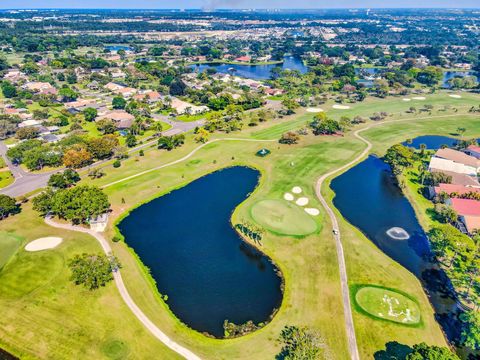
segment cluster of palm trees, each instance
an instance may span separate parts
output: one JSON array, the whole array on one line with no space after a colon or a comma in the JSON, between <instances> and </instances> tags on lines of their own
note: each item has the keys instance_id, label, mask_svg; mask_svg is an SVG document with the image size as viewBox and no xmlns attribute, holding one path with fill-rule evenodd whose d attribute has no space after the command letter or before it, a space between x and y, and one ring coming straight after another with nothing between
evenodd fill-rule
<instances>
[{"instance_id":1,"label":"cluster of palm trees","mask_svg":"<svg viewBox=\"0 0 480 360\"><path fill-rule=\"evenodd\" d=\"M264 234L265 234L265 230L262 228L252 223L247 221L243 218L240 223L236 224L235 227L243 234L255 242L261 245L261 241Z\"/></svg>"}]
</instances>

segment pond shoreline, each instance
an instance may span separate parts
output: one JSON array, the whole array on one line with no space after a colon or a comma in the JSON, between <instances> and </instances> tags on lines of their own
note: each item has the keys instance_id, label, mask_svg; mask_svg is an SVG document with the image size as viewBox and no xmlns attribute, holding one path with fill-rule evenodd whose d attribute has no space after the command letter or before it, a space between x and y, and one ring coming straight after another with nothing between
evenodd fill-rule
<instances>
[{"instance_id":1,"label":"pond shoreline","mask_svg":"<svg viewBox=\"0 0 480 360\"><path fill-rule=\"evenodd\" d=\"M249 197L259 189L264 179L263 171L249 164L233 164L229 166L208 172L190 181L187 181L165 191L160 192L124 212L115 220L114 225L115 236L118 240L122 240L128 251L135 259L144 276L155 295L165 309L170 313L171 317L174 321L183 325L190 330L208 337L221 340L234 338L232 337L223 337L215 336L209 333L195 329L190 326L179 317L169 306L157 285L157 282L151 273L151 269L145 264L135 250L125 239L121 233L118 225L135 210L142 206L171 193L208 176L222 171L227 169L240 167L252 169L258 172L258 179L255 188L239 203L232 209L228 225L241 241L245 245L249 248L253 249L258 252L270 263L274 270L275 274L279 279L280 283L280 299L277 305L273 309L268 318L261 322L262 326L253 332L259 331L269 323L282 308L285 292L285 279L281 268L277 263L270 255L266 253L262 247L252 241L250 241L242 234L238 230L234 225L235 219L237 215L237 211Z\"/></svg>"}]
</instances>

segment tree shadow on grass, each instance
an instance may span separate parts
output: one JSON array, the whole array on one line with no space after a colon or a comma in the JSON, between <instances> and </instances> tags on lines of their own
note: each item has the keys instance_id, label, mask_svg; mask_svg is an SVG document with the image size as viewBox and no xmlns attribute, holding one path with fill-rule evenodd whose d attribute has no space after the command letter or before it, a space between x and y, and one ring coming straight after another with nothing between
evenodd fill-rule
<instances>
[{"instance_id":1,"label":"tree shadow on grass","mask_svg":"<svg viewBox=\"0 0 480 360\"><path fill-rule=\"evenodd\" d=\"M380 350L374 353L374 360L405 360L408 354L409 354L414 350L410 346L399 343L395 341L392 341L385 344L385 350Z\"/></svg>"}]
</instances>

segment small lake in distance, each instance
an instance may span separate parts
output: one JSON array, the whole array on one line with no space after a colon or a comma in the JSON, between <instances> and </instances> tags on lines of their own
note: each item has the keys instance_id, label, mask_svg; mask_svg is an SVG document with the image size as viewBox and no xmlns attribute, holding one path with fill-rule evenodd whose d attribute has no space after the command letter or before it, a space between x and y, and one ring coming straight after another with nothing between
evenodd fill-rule
<instances>
[{"instance_id":1,"label":"small lake in distance","mask_svg":"<svg viewBox=\"0 0 480 360\"><path fill-rule=\"evenodd\" d=\"M232 227L230 221L233 210L248 197L258 184L259 172L248 167L232 167L205 176L181 188L143 205L134 210L119 224L119 228L129 246L133 248L145 265L150 269L159 291L163 295L168 295L167 303L172 311L183 323L200 332L206 332L216 337L224 337L223 324L226 319L238 325L251 320L256 324L268 321L274 310L279 308L282 299L281 280L277 269L266 256L242 240Z\"/></svg>"},{"instance_id":2,"label":"small lake in distance","mask_svg":"<svg viewBox=\"0 0 480 360\"><path fill-rule=\"evenodd\" d=\"M271 78L271 68L280 67L284 70L296 70L303 74L308 71L308 66L305 66L301 58L292 56L285 56L282 64L258 65L247 65L213 63L205 64L191 65L191 68L197 71L202 72L209 68L215 68L220 73L232 75L255 80L266 80Z\"/></svg>"}]
</instances>

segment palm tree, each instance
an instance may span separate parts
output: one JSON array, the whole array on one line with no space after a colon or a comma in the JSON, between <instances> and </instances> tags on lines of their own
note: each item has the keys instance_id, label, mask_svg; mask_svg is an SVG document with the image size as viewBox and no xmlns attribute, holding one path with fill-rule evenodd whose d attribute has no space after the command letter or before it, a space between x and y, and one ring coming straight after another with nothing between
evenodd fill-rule
<instances>
[{"instance_id":1,"label":"palm tree","mask_svg":"<svg viewBox=\"0 0 480 360\"><path fill-rule=\"evenodd\" d=\"M420 154L423 158L424 154L425 156L426 144L422 144L424 143L420 144Z\"/></svg>"}]
</instances>

